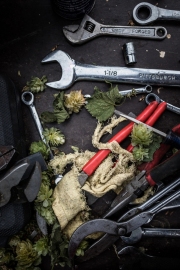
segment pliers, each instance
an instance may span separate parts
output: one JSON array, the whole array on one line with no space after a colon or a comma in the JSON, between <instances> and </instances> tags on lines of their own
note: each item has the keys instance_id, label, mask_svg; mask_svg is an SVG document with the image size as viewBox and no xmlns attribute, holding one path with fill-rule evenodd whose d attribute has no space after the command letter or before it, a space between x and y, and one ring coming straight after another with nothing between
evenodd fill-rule
<instances>
[{"instance_id":1,"label":"pliers","mask_svg":"<svg viewBox=\"0 0 180 270\"><path fill-rule=\"evenodd\" d=\"M158 164L163 157L170 148L170 145L161 144L161 146L154 154L154 158L152 162L142 164L139 169L143 169L143 171L138 174L120 193L114 200L111 205L108 211L104 214L103 218L106 218L118 212L126 206L136 198L150 185L159 185L163 189L163 184L161 180L179 171L180 151L169 159L162 163L158 166L152 169L156 164ZM85 253L84 260L87 260L99 254L108 248L112 244L117 240L117 236L111 235L112 236L106 235L89 247L89 248ZM180 125L176 125L172 130L178 134L180 134ZM137 207L135 210L131 210L126 216L129 217L136 214ZM98 232L97 225L96 227Z\"/></svg>"},{"instance_id":2,"label":"pliers","mask_svg":"<svg viewBox=\"0 0 180 270\"><path fill-rule=\"evenodd\" d=\"M2 145L0 145L0 171L1 171L7 168L8 165L12 160L16 153L16 151L14 147L10 145L6 146Z\"/></svg>"},{"instance_id":3,"label":"pliers","mask_svg":"<svg viewBox=\"0 0 180 270\"><path fill-rule=\"evenodd\" d=\"M150 222L156 213L157 213L165 206L170 202L175 199L179 197L180 193L180 189L173 191L175 189L180 185L180 177L174 180L152 196L146 202L141 205L131 209L124 214L119 216L117 222L107 219L95 219L87 222L82 225L78 228L76 230L71 237L69 244L69 256L72 260L77 249L82 240L87 236L95 232L105 232L106 234L91 247L85 253L89 259L99 254L115 242L120 236L124 236L140 227L145 224ZM166 169L167 173L170 165L170 171L176 172L179 171L180 151L179 151L169 159L164 162L159 166L156 167L155 171L151 172L151 177L155 180L157 176L161 177L161 173ZM177 164L174 167L173 164ZM167 196L167 194L171 194Z\"/></svg>"},{"instance_id":4,"label":"pliers","mask_svg":"<svg viewBox=\"0 0 180 270\"><path fill-rule=\"evenodd\" d=\"M5 205L11 201L20 203L27 202L32 202L36 197L39 191L41 183L41 171L47 169L44 159L40 153L35 154L27 157L19 161L10 169L6 172L0 176L0 207Z\"/></svg>"}]
</instances>

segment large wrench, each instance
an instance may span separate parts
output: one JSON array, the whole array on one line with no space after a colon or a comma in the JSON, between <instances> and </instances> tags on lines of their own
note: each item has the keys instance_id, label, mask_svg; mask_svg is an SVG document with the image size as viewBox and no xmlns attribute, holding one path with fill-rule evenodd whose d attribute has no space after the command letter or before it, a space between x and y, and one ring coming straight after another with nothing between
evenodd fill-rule
<instances>
[{"instance_id":1,"label":"large wrench","mask_svg":"<svg viewBox=\"0 0 180 270\"><path fill-rule=\"evenodd\" d=\"M152 98L154 102L155 99L158 103L164 102L165 101L158 97L157 95L153 93L149 93L146 97L145 100L147 104L151 104L149 103L152 102ZM171 111L177 114L180 114L180 108L175 106L171 104L166 102L167 104L167 110Z\"/></svg>"},{"instance_id":2,"label":"large wrench","mask_svg":"<svg viewBox=\"0 0 180 270\"><path fill-rule=\"evenodd\" d=\"M34 105L34 97L33 93L29 92L23 92L21 98L24 104L28 106L30 110L35 123L40 136L42 140L47 146L49 149L50 153L50 157L52 160L54 156L49 145L46 140L43 134L43 128L38 115L36 109ZM56 179L55 180L56 184L61 180L63 176L61 175L55 175Z\"/></svg>"},{"instance_id":3,"label":"large wrench","mask_svg":"<svg viewBox=\"0 0 180 270\"><path fill-rule=\"evenodd\" d=\"M70 87L74 82L82 80L103 81L107 81L119 83L121 82L124 83L142 84L176 86L180 87L180 71L167 70L135 68L119 67L98 66L79 63L72 59L70 57L68 54L60 50L57 50L52 52L43 59L42 63L52 62L54 61L58 62L61 66L62 70L62 78L58 81L46 83L47 86L57 89L65 89Z\"/></svg>"},{"instance_id":4,"label":"large wrench","mask_svg":"<svg viewBox=\"0 0 180 270\"><path fill-rule=\"evenodd\" d=\"M161 40L165 38L167 34L167 30L163 27L162 26L154 27L149 27L127 26L118 26L104 25L97 22L87 15L85 15L80 25L70 25L66 26L63 28L63 32L66 37L71 43L80 44L81 44L96 37L103 35L112 35L122 37L140 38L151 39L157 39Z\"/></svg>"},{"instance_id":5,"label":"large wrench","mask_svg":"<svg viewBox=\"0 0 180 270\"><path fill-rule=\"evenodd\" d=\"M135 7L133 11L133 17L136 22L141 25L146 25L153 22L157 20L180 20L180 11L164 9L158 7L146 2L142 2L135 6Z\"/></svg>"}]
</instances>

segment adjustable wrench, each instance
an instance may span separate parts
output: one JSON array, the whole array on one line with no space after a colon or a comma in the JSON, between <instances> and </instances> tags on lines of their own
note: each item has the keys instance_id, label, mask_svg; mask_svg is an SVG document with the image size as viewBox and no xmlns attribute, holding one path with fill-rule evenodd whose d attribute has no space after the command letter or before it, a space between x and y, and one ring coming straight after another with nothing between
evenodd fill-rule
<instances>
[{"instance_id":1,"label":"adjustable wrench","mask_svg":"<svg viewBox=\"0 0 180 270\"><path fill-rule=\"evenodd\" d=\"M150 93L146 96L145 101L148 105L151 101L152 103L152 99L157 101L159 103L164 102L164 100L160 99L157 95L153 93ZM180 107L177 107L171 104L167 103L167 110L171 111L177 114L180 114Z\"/></svg>"},{"instance_id":2,"label":"adjustable wrench","mask_svg":"<svg viewBox=\"0 0 180 270\"><path fill-rule=\"evenodd\" d=\"M107 81L119 83L121 82L124 83L129 82L127 83L158 85L176 86L180 87L180 71L167 70L135 68L119 67L98 66L79 63L72 59L71 59L69 55L64 52L60 50L57 50L52 52L43 59L42 63L52 62L54 61L58 62L61 66L62 70L62 78L58 81L46 83L47 86L57 89L65 89L70 87L74 82L82 80L103 81Z\"/></svg>"},{"instance_id":3,"label":"adjustable wrench","mask_svg":"<svg viewBox=\"0 0 180 270\"><path fill-rule=\"evenodd\" d=\"M135 6L135 7L133 11L133 18L138 24L142 25L146 25L153 22L157 20L180 20L180 11L164 9L162 8L158 8L158 7L146 2L142 2Z\"/></svg>"},{"instance_id":4,"label":"adjustable wrench","mask_svg":"<svg viewBox=\"0 0 180 270\"><path fill-rule=\"evenodd\" d=\"M157 39L161 40L165 38L167 34L167 30L163 27L159 26L160 27L152 27L122 26L118 26L104 25L97 22L87 15L85 15L80 25L70 25L66 26L63 28L63 32L65 36L71 43L80 44L81 44L98 36L105 35L112 35L122 37L140 38L151 39Z\"/></svg>"}]
</instances>

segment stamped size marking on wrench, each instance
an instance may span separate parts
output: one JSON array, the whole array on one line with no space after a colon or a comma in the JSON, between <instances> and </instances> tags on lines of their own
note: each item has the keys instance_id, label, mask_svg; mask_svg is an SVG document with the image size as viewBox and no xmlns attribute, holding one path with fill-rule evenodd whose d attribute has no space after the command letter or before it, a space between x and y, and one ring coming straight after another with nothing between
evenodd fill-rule
<instances>
[{"instance_id":1,"label":"stamped size marking on wrench","mask_svg":"<svg viewBox=\"0 0 180 270\"><path fill-rule=\"evenodd\" d=\"M167 70L151 69L136 68L118 67L98 66L79 63L72 59L69 55L64 52L60 50L57 50L52 52L43 59L42 63L52 62L54 61L58 62L61 66L62 70L62 76L60 80L54 82L46 83L47 86L57 89L66 89L70 87L74 82L82 80L101 81L107 81L119 83L126 83L141 84L145 85L148 84L153 85L176 86L180 87L180 71Z\"/></svg>"},{"instance_id":2,"label":"stamped size marking on wrench","mask_svg":"<svg viewBox=\"0 0 180 270\"><path fill-rule=\"evenodd\" d=\"M164 9L158 7L146 2L142 2L135 6L135 7L133 11L133 17L136 22L141 25L146 25L153 22L157 20L180 20L180 11Z\"/></svg>"},{"instance_id":3,"label":"stamped size marking on wrench","mask_svg":"<svg viewBox=\"0 0 180 270\"><path fill-rule=\"evenodd\" d=\"M161 99L156 95L157 94L151 93L147 95L145 99L146 103L149 104L151 104L149 103L153 100L155 100L160 103L165 101ZM180 114L180 108L166 102L167 104L167 110L171 111L177 114Z\"/></svg>"},{"instance_id":4,"label":"stamped size marking on wrench","mask_svg":"<svg viewBox=\"0 0 180 270\"><path fill-rule=\"evenodd\" d=\"M96 37L103 35L112 35L122 37L140 38L151 39L157 39L161 40L165 38L167 34L167 30L163 27L162 26L154 27L123 26L119 26L103 25L97 22L89 16L85 15L80 25L70 25L66 26L63 28L63 32L66 38L72 43L81 44Z\"/></svg>"}]
</instances>

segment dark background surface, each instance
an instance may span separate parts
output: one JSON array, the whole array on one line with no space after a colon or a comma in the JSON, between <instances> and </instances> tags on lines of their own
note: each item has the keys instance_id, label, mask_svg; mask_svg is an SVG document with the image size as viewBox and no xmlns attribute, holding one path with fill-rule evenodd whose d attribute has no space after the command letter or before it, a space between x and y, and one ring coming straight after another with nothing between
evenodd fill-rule
<instances>
[{"instance_id":1,"label":"dark background surface","mask_svg":"<svg viewBox=\"0 0 180 270\"><path fill-rule=\"evenodd\" d=\"M69 54L72 58L81 63L111 66L125 66L122 51L122 44L133 41L135 46L137 63L134 67L143 68L180 70L179 38L180 34L180 22L157 22L153 25L161 25L167 28L168 33L172 38L166 38L162 41L149 40L145 39L120 38L109 36L97 38L82 45L73 46L72 44L68 43L62 32L62 27L71 24L78 24L81 20L72 21L61 18L54 13L51 6L50 0L39 1L31 0L26 1L18 0L11 1L9 0L4 1L0 0L0 31L1 35L0 48L0 72L6 73L13 81L20 92L32 76L42 77L44 75L48 76L48 81L54 81L60 79L60 68L58 64L41 64L41 60L54 48L62 50ZM84 108L79 114L74 114L64 123L56 126L65 134L66 142L60 149L67 153L72 152L70 145L76 146L83 150L95 150L91 143L93 132L97 122ZM128 1L122 0L96 0L94 8L89 15L97 21L104 24L117 25L127 25L132 18L132 9L141 1L133 0ZM166 257L171 256L178 258L179 253L180 241L176 240L145 240L140 242L139 246L146 247L147 251L153 255ZM118 260L112 248L100 256L88 262L79 265L79 269L124 269L120 265L123 259ZM39 114L46 110L52 110L53 95L59 91L47 88L43 93L36 95L35 102L36 108ZM39 140L39 136L28 109L23 106L23 115L26 134L27 149L32 141ZM158 94L157 90L159 87L153 87L153 92L159 95L163 100L176 106L180 106L179 88L173 87L163 87ZM82 94L92 94L95 86L98 86L102 91L107 91L109 86L102 82L81 81L76 83L65 92L68 93L72 90L82 90ZM179 123L179 115L166 110L154 126L165 132L169 128L171 128ZM139 101L141 95L126 101L120 108L125 114L131 111L137 115L146 107L145 101ZM176 227L180 226L179 220L178 209L161 217L168 217L168 226ZM158 7L180 10L180 1L159 0ZM138 267L138 269L145 269L139 262L135 265L130 257L126 261L132 261L128 269ZM124 84L119 84L119 90L130 89L136 85ZM165 51L165 58L160 57L160 51ZM42 269L50 269L49 265L45 264ZM164 264L162 269L167 269L167 263ZM157 1L148 1L153 4L157 4ZM151 269L155 269L153 265Z\"/></svg>"}]
</instances>

